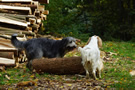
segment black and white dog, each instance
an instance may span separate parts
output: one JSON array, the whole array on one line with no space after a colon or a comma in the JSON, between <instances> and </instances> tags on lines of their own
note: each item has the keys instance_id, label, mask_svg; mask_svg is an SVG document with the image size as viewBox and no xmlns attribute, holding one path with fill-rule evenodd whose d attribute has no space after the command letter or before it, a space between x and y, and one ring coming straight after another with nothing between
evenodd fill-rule
<instances>
[{"instance_id":1,"label":"black and white dog","mask_svg":"<svg viewBox=\"0 0 135 90\"><path fill-rule=\"evenodd\" d=\"M64 38L61 40L54 40L46 38L36 38L25 41L20 41L16 38L17 34L13 34L11 38L11 42L16 48L20 49L24 49L26 53L26 56L28 60L27 66L30 70L31 68L33 58L34 59L38 59L42 57L53 58L58 57L62 57L68 52L72 50L77 47L76 42L75 44L76 40L76 39L72 37L68 37Z\"/></svg>"}]
</instances>

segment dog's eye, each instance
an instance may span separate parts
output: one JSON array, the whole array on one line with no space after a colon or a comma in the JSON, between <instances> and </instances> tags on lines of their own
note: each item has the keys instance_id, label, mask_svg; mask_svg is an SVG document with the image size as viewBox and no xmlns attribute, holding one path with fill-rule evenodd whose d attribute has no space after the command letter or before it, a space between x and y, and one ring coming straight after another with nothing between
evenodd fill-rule
<instances>
[{"instance_id":1,"label":"dog's eye","mask_svg":"<svg viewBox=\"0 0 135 90\"><path fill-rule=\"evenodd\" d=\"M71 43L72 43L72 41L68 42Z\"/></svg>"}]
</instances>

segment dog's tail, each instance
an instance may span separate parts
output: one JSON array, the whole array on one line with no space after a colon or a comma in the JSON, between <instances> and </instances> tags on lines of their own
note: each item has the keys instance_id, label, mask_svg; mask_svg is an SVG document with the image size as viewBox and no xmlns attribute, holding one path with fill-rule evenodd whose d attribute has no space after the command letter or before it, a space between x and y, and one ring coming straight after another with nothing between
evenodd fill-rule
<instances>
[{"instance_id":1,"label":"dog's tail","mask_svg":"<svg viewBox=\"0 0 135 90\"><path fill-rule=\"evenodd\" d=\"M23 49L24 47L23 43L24 45L24 42L22 41L20 41L16 38L17 34L13 34L11 38L11 42L13 45L14 46L17 48Z\"/></svg>"}]
</instances>

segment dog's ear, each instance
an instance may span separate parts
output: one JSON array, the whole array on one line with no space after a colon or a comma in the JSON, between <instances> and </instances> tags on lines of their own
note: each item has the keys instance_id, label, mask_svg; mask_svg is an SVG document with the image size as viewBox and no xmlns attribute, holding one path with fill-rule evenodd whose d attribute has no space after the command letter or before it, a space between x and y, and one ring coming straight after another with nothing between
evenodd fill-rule
<instances>
[{"instance_id":1,"label":"dog's ear","mask_svg":"<svg viewBox=\"0 0 135 90\"><path fill-rule=\"evenodd\" d=\"M97 35L98 43L98 47L101 48L102 48L102 39L98 36Z\"/></svg>"},{"instance_id":2,"label":"dog's ear","mask_svg":"<svg viewBox=\"0 0 135 90\"><path fill-rule=\"evenodd\" d=\"M91 40L91 37L90 37L87 42L88 45Z\"/></svg>"}]
</instances>

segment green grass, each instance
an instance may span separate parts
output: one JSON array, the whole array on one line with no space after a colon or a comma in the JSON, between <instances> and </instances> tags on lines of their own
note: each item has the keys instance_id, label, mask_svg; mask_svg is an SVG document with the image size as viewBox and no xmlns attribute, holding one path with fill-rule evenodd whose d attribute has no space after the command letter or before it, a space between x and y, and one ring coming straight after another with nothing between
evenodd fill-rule
<instances>
[{"instance_id":1,"label":"green grass","mask_svg":"<svg viewBox=\"0 0 135 90\"><path fill-rule=\"evenodd\" d=\"M102 78L101 81L105 84L103 85L107 85L108 88L129 88L135 88L135 76L131 76L129 72L133 70L135 70L135 43L129 42L103 42L103 48L101 50L105 52L112 52L118 54L116 55L110 56L108 57L112 59L104 62L104 69L102 74ZM18 69L16 68L8 68L4 71L0 71L0 86L5 85L12 85L19 82L24 81L35 80L35 77L39 79L53 80L62 81L64 76L64 75L53 75L45 73L41 75L37 74L33 74L27 69L26 68L24 64L23 67ZM79 53L74 51L74 52L69 53L65 56L68 57L70 57L74 55L79 56L77 55L81 55ZM71 76L65 75L71 79L76 80L77 78L75 75ZM7 75L10 77L10 80L9 80L4 76ZM83 78L79 78L80 80Z\"/></svg>"},{"instance_id":2,"label":"green grass","mask_svg":"<svg viewBox=\"0 0 135 90\"><path fill-rule=\"evenodd\" d=\"M134 55L135 49L135 43L131 42L104 42L103 45L103 50L107 52L113 52L119 54L120 57L127 57L131 58L135 60L135 53Z\"/></svg>"},{"instance_id":3,"label":"green grass","mask_svg":"<svg viewBox=\"0 0 135 90\"><path fill-rule=\"evenodd\" d=\"M132 70L135 70L135 62L134 64L135 58L135 43L129 42L104 42L102 50L106 52L110 52L117 53L117 55L113 55L114 61L105 62L104 65L105 63L105 68L103 78L105 78L107 80L111 80L113 82L111 86L110 84L110 87L115 88L135 88L135 83L134 79L135 81L135 76L131 76L129 72Z\"/></svg>"}]
</instances>

